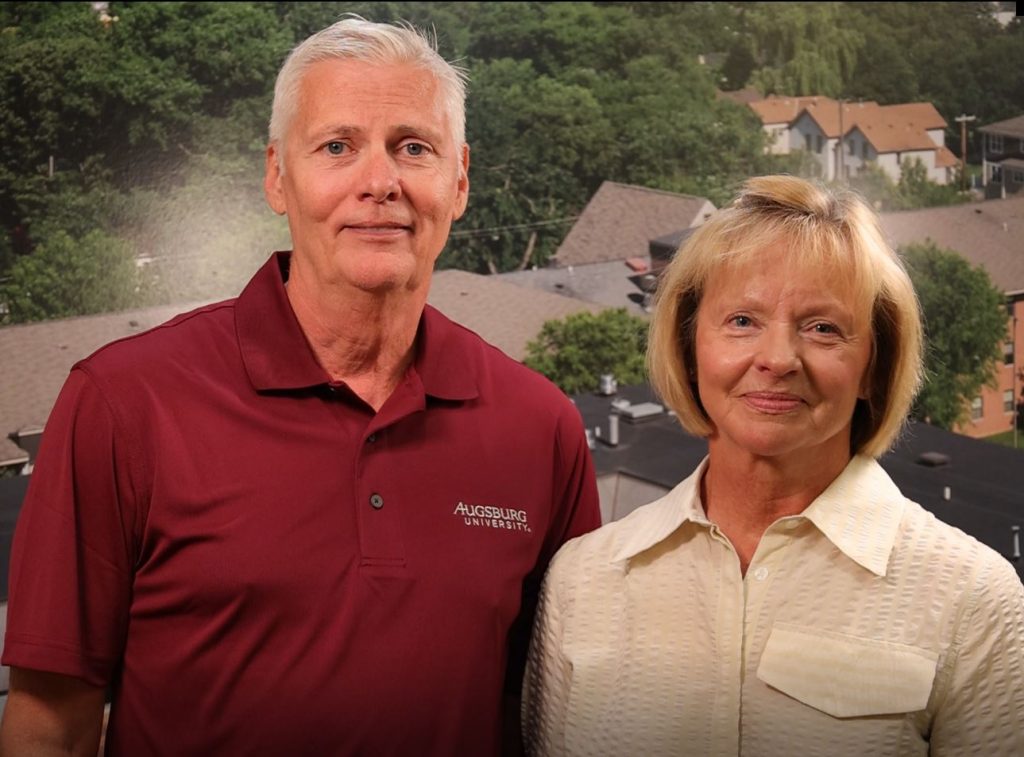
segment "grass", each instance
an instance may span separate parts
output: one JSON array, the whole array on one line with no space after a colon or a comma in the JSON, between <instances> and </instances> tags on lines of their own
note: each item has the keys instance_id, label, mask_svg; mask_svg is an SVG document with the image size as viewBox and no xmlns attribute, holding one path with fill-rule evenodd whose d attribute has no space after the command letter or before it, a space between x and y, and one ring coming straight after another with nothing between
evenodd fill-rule
<instances>
[{"instance_id":1,"label":"grass","mask_svg":"<svg viewBox=\"0 0 1024 757\"><path fill-rule=\"evenodd\" d=\"M983 441L999 444L1010 447L1014 447L1014 432L1011 428L1011 430L983 438ZM1018 448L1024 450L1024 431L1017 430L1017 438Z\"/></svg>"}]
</instances>

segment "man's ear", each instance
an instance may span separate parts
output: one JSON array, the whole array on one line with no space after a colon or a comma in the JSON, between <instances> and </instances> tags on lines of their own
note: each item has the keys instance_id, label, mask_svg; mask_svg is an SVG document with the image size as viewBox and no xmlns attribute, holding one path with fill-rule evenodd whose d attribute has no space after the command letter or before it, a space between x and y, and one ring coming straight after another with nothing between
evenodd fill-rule
<instances>
[{"instance_id":1,"label":"man's ear","mask_svg":"<svg viewBox=\"0 0 1024 757\"><path fill-rule=\"evenodd\" d=\"M282 184L283 180L283 173L282 158L275 143L270 143L266 150L266 156L264 185L265 195L268 203L275 213L282 215L286 213L286 203Z\"/></svg>"},{"instance_id":2,"label":"man's ear","mask_svg":"<svg viewBox=\"0 0 1024 757\"><path fill-rule=\"evenodd\" d=\"M463 143L459 163L459 173L457 187L457 194L453 216L453 221L461 218L465 211L468 203L469 179L468 174L470 162L470 149L468 144Z\"/></svg>"}]
</instances>

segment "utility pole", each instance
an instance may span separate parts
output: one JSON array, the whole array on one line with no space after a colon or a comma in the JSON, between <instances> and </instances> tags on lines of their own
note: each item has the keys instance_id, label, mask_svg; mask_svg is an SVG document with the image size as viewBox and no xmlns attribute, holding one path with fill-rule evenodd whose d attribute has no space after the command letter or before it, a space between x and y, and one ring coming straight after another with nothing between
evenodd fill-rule
<instances>
[{"instance_id":1,"label":"utility pole","mask_svg":"<svg viewBox=\"0 0 1024 757\"><path fill-rule=\"evenodd\" d=\"M967 146L967 138L966 123L976 120L976 116L970 115L962 114L953 120L961 124L961 190L966 192L967 188L966 158Z\"/></svg>"},{"instance_id":2,"label":"utility pole","mask_svg":"<svg viewBox=\"0 0 1024 757\"><path fill-rule=\"evenodd\" d=\"M839 126L838 149L838 181L845 181L844 159L843 146L843 106L844 102L841 97L838 102L839 104Z\"/></svg>"}]
</instances>

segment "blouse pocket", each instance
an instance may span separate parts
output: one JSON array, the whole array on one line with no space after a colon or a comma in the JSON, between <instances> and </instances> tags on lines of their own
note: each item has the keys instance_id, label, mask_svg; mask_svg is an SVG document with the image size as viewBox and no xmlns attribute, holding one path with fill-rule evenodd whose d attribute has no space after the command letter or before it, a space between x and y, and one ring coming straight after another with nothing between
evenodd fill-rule
<instances>
[{"instance_id":1,"label":"blouse pocket","mask_svg":"<svg viewBox=\"0 0 1024 757\"><path fill-rule=\"evenodd\" d=\"M780 624L776 624L771 631L757 670L757 677L763 682L805 704L835 717L848 718L920 711L926 708L936 672L938 655L928 650L902 644Z\"/></svg>"}]
</instances>

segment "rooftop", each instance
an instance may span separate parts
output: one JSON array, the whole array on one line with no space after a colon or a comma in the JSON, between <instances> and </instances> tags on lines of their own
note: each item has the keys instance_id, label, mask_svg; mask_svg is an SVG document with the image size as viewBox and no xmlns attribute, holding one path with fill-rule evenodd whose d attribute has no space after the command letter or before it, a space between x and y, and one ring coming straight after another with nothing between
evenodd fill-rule
<instances>
[{"instance_id":1,"label":"rooftop","mask_svg":"<svg viewBox=\"0 0 1024 757\"><path fill-rule=\"evenodd\" d=\"M553 264L562 267L648 256L648 240L685 228L700 225L716 207L706 198L605 181L591 199L553 257Z\"/></svg>"}]
</instances>

